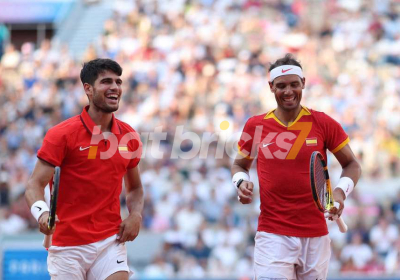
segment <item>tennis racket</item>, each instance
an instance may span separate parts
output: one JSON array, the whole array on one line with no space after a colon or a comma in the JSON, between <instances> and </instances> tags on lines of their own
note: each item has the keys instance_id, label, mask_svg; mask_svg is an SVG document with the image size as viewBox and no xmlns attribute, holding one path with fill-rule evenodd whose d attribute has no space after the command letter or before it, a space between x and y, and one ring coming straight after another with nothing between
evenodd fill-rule
<instances>
[{"instance_id":1,"label":"tennis racket","mask_svg":"<svg viewBox=\"0 0 400 280\"><path fill-rule=\"evenodd\" d=\"M318 209L326 215L332 207L339 207L339 203L335 203L333 198L330 180L327 165L325 160L322 154L318 151L314 151L311 156L310 163L310 179L313 198L316 205ZM343 233L347 232L347 226L340 216L336 221L340 231Z\"/></svg>"},{"instance_id":2,"label":"tennis racket","mask_svg":"<svg viewBox=\"0 0 400 280\"><path fill-rule=\"evenodd\" d=\"M56 166L58 167L55 167L55 171L53 177L53 181L51 194L50 205L50 210L48 220L48 228L52 230L55 224L56 214L57 201L59 188L60 178L60 167ZM52 240L52 235L45 235L45 238L43 244L46 249L47 249L51 246Z\"/></svg>"}]
</instances>

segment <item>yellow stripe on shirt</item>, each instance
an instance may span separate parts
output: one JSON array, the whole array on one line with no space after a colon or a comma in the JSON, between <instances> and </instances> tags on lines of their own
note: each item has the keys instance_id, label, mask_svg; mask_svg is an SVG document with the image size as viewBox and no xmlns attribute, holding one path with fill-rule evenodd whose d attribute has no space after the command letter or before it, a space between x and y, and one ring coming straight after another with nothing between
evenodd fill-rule
<instances>
[{"instance_id":1,"label":"yellow stripe on shirt","mask_svg":"<svg viewBox=\"0 0 400 280\"><path fill-rule=\"evenodd\" d=\"M338 152L340 150L349 143L350 140L349 137L338 146L333 150L330 152L334 153Z\"/></svg>"},{"instance_id":2,"label":"yellow stripe on shirt","mask_svg":"<svg viewBox=\"0 0 400 280\"><path fill-rule=\"evenodd\" d=\"M239 154L245 158L248 159L254 159L248 155L247 155L240 150L240 146L238 144L237 148L238 146L238 154Z\"/></svg>"}]
</instances>

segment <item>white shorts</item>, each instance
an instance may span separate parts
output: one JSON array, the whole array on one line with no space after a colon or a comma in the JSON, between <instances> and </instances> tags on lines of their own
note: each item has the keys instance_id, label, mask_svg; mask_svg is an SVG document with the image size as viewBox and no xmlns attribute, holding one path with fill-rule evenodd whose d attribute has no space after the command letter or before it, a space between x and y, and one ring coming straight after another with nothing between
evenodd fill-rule
<instances>
[{"instance_id":1,"label":"white shorts","mask_svg":"<svg viewBox=\"0 0 400 280\"><path fill-rule=\"evenodd\" d=\"M254 264L255 280L266 280L271 279L278 280L290 280L294 279L301 280L325 280L327 276L330 257L331 256L330 239L328 235L312 238L303 238L280 235L264 232L257 232L255 239Z\"/></svg>"},{"instance_id":2,"label":"white shorts","mask_svg":"<svg viewBox=\"0 0 400 280\"><path fill-rule=\"evenodd\" d=\"M125 244L118 244L116 241L116 234L108 238L91 244L76 246L67 246L63 247L55 246L51 246L48 251L48 259L47 257L48 270L52 280L102 280L119 271L127 271L130 277L133 274L130 270L127 261L127 253Z\"/></svg>"}]
</instances>

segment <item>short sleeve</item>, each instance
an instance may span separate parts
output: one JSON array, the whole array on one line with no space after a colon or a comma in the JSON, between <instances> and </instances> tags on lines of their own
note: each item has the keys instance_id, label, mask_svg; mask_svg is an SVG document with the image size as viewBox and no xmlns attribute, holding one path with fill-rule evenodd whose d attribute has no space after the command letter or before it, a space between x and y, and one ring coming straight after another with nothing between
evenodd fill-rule
<instances>
[{"instance_id":1,"label":"short sleeve","mask_svg":"<svg viewBox=\"0 0 400 280\"><path fill-rule=\"evenodd\" d=\"M44 138L43 143L40 149L39 149L37 157L49 163L54 166L59 166L61 165L66 154L67 148L67 136L60 130L56 128L51 128L46 134Z\"/></svg>"},{"instance_id":2,"label":"short sleeve","mask_svg":"<svg viewBox=\"0 0 400 280\"><path fill-rule=\"evenodd\" d=\"M142 155L142 151L143 145L140 139L140 138L139 134L135 131L133 131L129 133L135 136L129 141L127 145L128 145L129 151L133 152L132 158L131 159L127 167L127 169L131 169L136 167L139 163Z\"/></svg>"},{"instance_id":3,"label":"short sleeve","mask_svg":"<svg viewBox=\"0 0 400 280\"><path fill-rule=\"evenodd\" d=\"M339 123L332 118L325 114L324 113L325 117L325 128L324 126L326 138L325 139L326 148L333 153L336 153L349 143L349 141L350 141L348 136Z\"/></svg>"},{"instance_id":4,"label":"short sleeve","mask_svg":"<svg viewBox=\"0 0 400 280\"><path fill-rule=\"evenodd\" d=\"M239 141L238 142L238 153L244 157L249 159L253 159L255 156L256 152L254 148L254 137L256 126L256 119L252 116L246 123L244 127Z\"/></svg>"}]
</instances>

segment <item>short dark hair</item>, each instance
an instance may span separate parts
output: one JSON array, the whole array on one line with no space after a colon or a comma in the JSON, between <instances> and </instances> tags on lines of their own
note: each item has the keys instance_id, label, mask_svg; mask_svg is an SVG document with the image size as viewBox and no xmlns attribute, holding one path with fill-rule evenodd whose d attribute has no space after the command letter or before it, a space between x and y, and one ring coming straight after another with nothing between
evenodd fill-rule
<instances>
[{"instance_id":1,"label":"short dark hair","mask_svg":"<svg viewBox=\"0 0 400 280\"><path fill-rule=\"evenodd\" d=\"M84 64L80 74L80 78L83 84L87 83L91 85L94 85L95 80L97 79L100 73L102 73L107 70L112 72L120 76L122 75L122 69L120 65L116 62L110 59L104 59L98 58L100 59L95 59L85 63Z\"/></svg>"},{"instance_id":2,"label":"short dark hair","mask_svg":"<svg viewBox=\"0 0 400 280\"><path fill-rule=\"evenodd\" d=\"M271 64L270 69L269 67L269 72L275 68L284 65L294 65L300 67L302 70L302 68L301 64L297 61L291 53L287 53L284 57L279 59L274 62L276 63Z\"/></svg>"}]
</instances>

